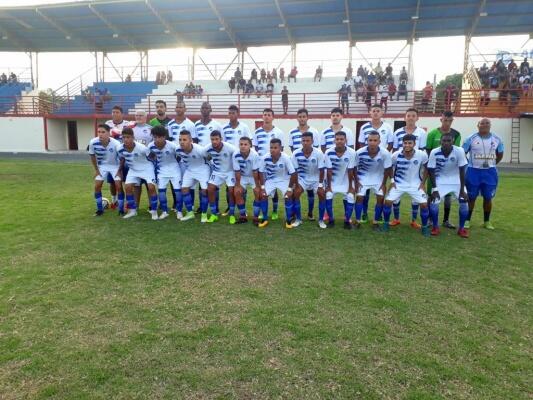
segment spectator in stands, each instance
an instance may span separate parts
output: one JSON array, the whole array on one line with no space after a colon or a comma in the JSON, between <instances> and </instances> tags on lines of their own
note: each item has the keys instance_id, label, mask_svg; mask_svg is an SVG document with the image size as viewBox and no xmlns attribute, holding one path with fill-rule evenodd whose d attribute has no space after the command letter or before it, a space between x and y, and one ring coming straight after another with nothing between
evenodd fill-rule
<instances>
[{"instance_id":1,"label":"spectator in stands","mask_svg":"<svg viewBox=\"0 0 533 400\"><path fill-rule=\"evenodd\" d=\"M236 87L236 84L235 77L230 77L232 78L228 81L228 85L230 89L230 93L233 93L233 91ZM237 91L238 93L238 90Z\"/></svg>"},{"instance_id":2,"label":"spectator in stands","mask_svg":"<svg viewBox=\"0 0 533 400\"><path fill-rule=\"evenodd\" d=\"M89 87L86 87L82 92L82 94L87 102L91 102L92 103L94 99L94 96Z\"/></svg>"},{"instance_id":3,"label":"spectator in stands","mask_svg":"<svg viewBox=\"0 0 533 400\"><path fill-rule=\"evenodd\" d=\"M399 76L400 82L404 80L406 84L408 80L408 75L406 70L404 65L400 73L400 78Z\"/></svg>"},{"instance_id":4,"label":"spectator in stands","mask_svg":"<svg viewBox=\"0 0 533 400\"><path fill-rule=\"evenodd\" d=\"M483 107L487 107L490 102L490 90L488 86L489 85L484 85L480 95L480 106Z\"/></svg>"},{"instance_id":5,"label":"spectator in stands","mask_svg":"<svg viewBox=\"0 0 533 400\"><path fill-rule=\"evenodd\" d=\"M394 79L391 79L388 86L389 96L389 97L392 102L395 94L396 94L397 88L394 82Z\"/></svg>"},{"instance_id":6,"label":"spectator in stands","mask_svg":"<svg viewBox=\"0 0 533 400\"><path fill-rule=\"evenodd\" d=\"M388 79L393 78L393 68L390 63L389 62L385 70L385 74Z\"/></svg>"},{"instance_id":7,"label":"spectator in stands","mask_svg":"<svg viewBox=\"0 0 533 400\"><path fill-rule=\"evenodd\" d=\"M370 84L375 84L376 82L376 76L375 76L373 71L371 71L369 75L367 77L367 83Z\"/></svg>"},{"instance_id":8,"label":"spectator in stands","mask_svg":"<svg viewBox=\"0 0 533 400\"><path fill-rule=\"evenodd\" d=\"M253 81L257 82L257 71L254 67L254 69L252 69L251 74L251 78L249 78Z\"/></svg>"},{"instance_id":9,"label":"spectator in stands","mask_svg":"<svg viewBox=\"0 0 533 400\"><path fill-rule=\"evenodd\" d=\"M288 111L288 97L289 91L288 91L286 86L283 86L283 90L281 91L281 95L283 111L284 115L287 115Z\"/></svg>"},{"instance_id":10,"label":"spectator in stands","mask_svg":"<svg viewBox=\"0 0 533 400\"><path fill-rule=\"evenodd\" d=\"M248 99L250 96L254 91L254 83L253 85L251 78L246 84L245 90L245 94L248 94Z\"/></svg>"},{"instance_id":11,"label":"spectator in stands","mask_svg":"<svg viewBox=\"0 0 533 400\"><path fill-rule=\"evenodd\" d=\"M276 81L274 82L278 83L278 77L276 68L273 68L272 71L272 81Z\"/></svg>"},{"instance_id":12,"label":"spectator in stands","mask_svg":"<svg viewBox=\"0 0 533 400\"><path fill-rule=\"evenodd\" d=\"M353 71L352 64L350 63L348 63L348 65L346 69L346 73L345 76L349 79L351 79L353 75Z\"/></svg>"},{"instance_id":13,"label":"spectator in stands","mask_svg":"<svg viewBox=\"0 0 533 400\"><path fill-rule=\"evenodd\" d=\"M171 70L168 70L167 75L167 82L166 82L167 84L173 82L173 75Z\"/></svg>"},{"instance_id":14,"label":"spectator in stands","mask_svg":"<svg viewBox=\"0 0 533 400\"><path fill-rule=\"evenodd\" d=\"M166 73L163 71L161 71L160 76L161 84L165 84L166 82Z\"/></svg>"},{"instance_id":15,"label":"spectator in stands","mask_svg":"<svg viewBox=\"0 0 533 400\"><path fill-rule=\"evenodd\" d=\"M15 73L12 72L9 76L8 82L11 84L12 83L17 83L18 81L18 79Z\"/></svg>"},{"instance_id":16,"label":"spectator in stands","mask_svg":"<svg viewBox=\"0 0 533 400\"><path fill-rule=\"evenodd\" d=\"M361 97L362 102L364 100L365 92L365 87L362 79L359 75L355 77L360 79L354 79L354 90L356 101L357 102L359 101L359 97Z\"/></svg>"},{"instance_id":17,"label":"spectator in stands","mask_svg":"<svg viewBox=\"0 0 533 400\"><path fill-rule=\"evenodd\" d=\"M7 79L7 75L4 73L3 72L0 76L0 85L2 85L7 84L8 80Z\"/></svg>"},{"instance_id":18,"label":"spectator in stands","mask_svg":"<svg viewBox=\"0 0 533 400\"><path fill-rule=\"evenodd\" d=\"M433 93L433 87L430 82L431 81L426 81L426 85L423 90L422 96L421 111L425 112L429 111L429 105L432 99Z\"/></svg>"},{"instance_id":19,"label":"spectator in stands","mask_svg":"<svg viewBox=\"0 0 533 400\"><path fill-rule=\"evenodd\" d=\"M401 80L399 85L398 88L397 97L397 101L399 101L400 96L404 96L405 97L405 101L407 101L408 97L407 86L407 80L403 79L405 80Z\"/></svg>"},{"instance_id":20,"label":"spectator in stands","mask_svg":"<svg viewBox=\"0 0 533 400\"><path fill-rule=\"evenodd\" d=\"M520 96L522 91L518 79L514 79L510 82L509 87L509 91L508 89L510 99L509 108L509 112L512 112L518 104L520 100Z\"/></svg>"},{"instance_id":21,"label":"spectator in stands","mask_svg":"<svg viewBox=\"0 0 533 400\"><path fill-rule=\"evenodd\" d=\"M508 71L510 72L514 70L517 70L518 68L517 64L515 63L513 59L511 59L508 65Z\"/></svg>"},{"instance_id":22,"label":"spectator in stands","mask_svg":"<svg viewBox=\"0 0 533 400\"><path fill-rule=\"evenodd\" d=\"M377 102L374 100L373 102L373 98L376 98L376 94L377 92L376 87L374 82L370 83L371 82L368 82L365 89L365 103L367 107L368 112L370 112L371 106L372 104Z\"/></svg>"},{"instance_id":23,"label":"spectator in stands","mask_svg":"<svg viewBox=\"0 0 533 400\"><path fill-rule=\"evenodd\" d=\"M380 104L385 113L387 112L388 105L389 87L387 84L383 84L380 88Z\"/></svg>"},{"instance_id":24,"label":"spectator in stands","mask_svg":"<svg viewBox=\"0 0 533 400\"><path fill-rule=\"evenodd\" d=\"M343 84L341 88L338 91L339 96L344 116L345 115L349 113L349 93L346 84Z\"/></svg>"},{"instance_id":25,"label":"spectator in stands","mask_svg":"<svg viewBox=\"0 0 533 400\"><path fill-rule=\"evenodd\" d=\"M454 90L453 85L449 84L445 87L444 94L444 101L445 111L451 111L451 104L453 100Z\"/></svg>"},{"instance_id":26,"label":"spectator in stands","mask_svg":"<svg viewBox=\"0 0 533 400\"><path fill-rule=\"evenodd\" d=\"M159 84L157 85L161 84L161 73L159 70L156 75L156 84Z\"/></svg>"},{"instance_id":27,"label":"spectator in stands","mask_svg":"<svg viewBox=\"0 0 533 400\"><path fill-rule=\"evenodd\" d=\"M261 81L259 81L256 85L256 94L259 99L264 92L264 87Z\"/></svg>"},{"instance_id":28,"label":"spectator in stands","mask_svg":"<svg viewBox=\"0 0 533 400\"><path fill-rule=\"evenodd\" d=\"M125 79L125 82L128 83L132 82L132 79L130 74L128 74Z\"/></svg>"},{"instance_id":29,"label":"spectator in stands","mask_svg":"<svg viewBox=\"0 0 533 400\"><path fill-rule=\"evenodd\" d=\"M532 87L530 83L530 78L528 75L527 77L523 77L520 79L523 79L521 83L523 95L525 97L530 97L530 92Z\"/></svg>"},{"instance_id":30,"label":"spectator in stands","mask_svg":"<svg viewBox=\"0 0 533 400\"><path fill-rule=\"evenodd\" d=\"M283 67L281 67L279 73L280 81L282 84L285 80L285 71Z\"/></svg>"},{"instance_id":31,"label":"spectator in stands","mask_svg":"<svg viewBox=\"0 0 533 400\"><path fill-rule=\"evenodd\" d=\"M272 80L272 75L270 71L267 71L267 83Z\"/></svg>"},{"instance_id":32,"label":"spectator in stands","mask_svg":"<svg viewBox=\"0 0 533 400\"><path fill-rule=\"evenodd\" d=\"M315 71L314 80L315 83L318 80L320 83L322 76L322 67L319 65Z\"/></svg>"},{"instance_id":33,"label":"spectator in stands","mask_svg":"<svg viewBox=\"0 0 533 400\"><path fill-rule=\"evenodd\" d=\"M177 102L184 102L184 95L182 91L176 90L174 94L176 96L177 100Z\"/></svg>"},{"instance_id":34,"label":"spectator in stands","mask_svg":"<svg viewBox=\"0 0 533 400\"><path fill-rule=\"evenodd\" d=\"M203 96L204 90L201 85L197 85L196 90L196 94L199 96L197 97L201 97Z\"/></svg>"},{"instance_id":35,"label":"spectator in stands","mask_svg":"<svg viewBox=\"0 0 533 400\"><path fill-rule=\"evenodd\" d=\"M520 66L520 71L521 75L525 76L530 75L530 69L529 64L526 57Z\"/></svg>"},{"instance_id":36,"label":"spectator in stands","mask_svg":"<svg viewBox=\"0 0 533 400\"><path fill-rule=\"evenodd\" d=\"M266 91L267 97L272 97L273 92L274 90L274 86L272 80L269 80L266 87Z\"/></svg>"},{"instance_id":37,"label":"spectator in stands","mask_svg":"<svg viewBox=\"0 0 533 400\"><path fill-rule=\"evenodd\" d=\"M237 67L236 71L234 73L234 77L237 83L238 82L239 82L242 77L242 72L241 72L239 67Z\"/></svg>"},{"instance_id":38,"label":"spectator in stands","mask_svg":"<svg viewBox=\"0 0 533 400\"><path fill-rule=\"evenodd\" d=\"M381 80L381 78L383 74L383 70L381 66L379 60L378 63L376 67L374 68L374 72L378 80Z\"/></svg>"},{"instance_id":39,"label":"spectator in stands","mask_svg":"<svg viewBox=\"0 0 533 400\"><path fill-rule=\"evenodd\" d=\"M357 76L361 76L359 77L364 78L366 77L365 72L365 71L362 65L361 64L358 68L357 72Z\"/></svg>"},{"instance_id":40,"label":"spectator in stands","mask_svg":"<svg viewBox=\"0 0 533 400\"><path fill-rule=\"evenodd\" d=\"M298 72L297 68L295 65L291 70L290 74L288 76L288 81L290 84L291 77L296 83L296 79Z\"/></svg>"},{"instance_id":41,"label":"spectator in stands","mask_svg":"<svg viewBox=\"0 0 533 400\"><path fill-rule=\"evenodd\" d=\"M245 79L241 77L238 81L237 92L238 94L239 90L244 94L245 93L246 85L246 81Z\"/></svg>"},{"instance_id":42,"label":"spectator in stands","mask_svg":"<svg viewBox=\"0 0 533 400\"><path fill-rule=\"evenodd\" d=\"M266 72L264 68L262 68L260 72L260 79L261 83L266 83Z\"/></svg>"}]
</instances>

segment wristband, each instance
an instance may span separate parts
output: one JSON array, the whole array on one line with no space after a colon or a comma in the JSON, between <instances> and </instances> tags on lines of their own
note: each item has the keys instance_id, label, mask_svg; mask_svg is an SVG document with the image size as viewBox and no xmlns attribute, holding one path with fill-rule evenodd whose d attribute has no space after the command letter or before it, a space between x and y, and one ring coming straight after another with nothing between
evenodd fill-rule
<instances>
[{"instance_id":1,"label":"wristband","mask_svg":"<svg viewBox=\"0 0 533 400\"><path fill-rule=\"evenodd\" d=\"M319 183L318 186L318 188L323 188L323 183Z\"/></svg>"},{"instance_id":2,"label":"wristband","mask_svg":"<svg viewBox=\"0 0 533 400\"><path fill-rule=\"evenodd\" d=\"M436 187L432 189L432 193L437 192L438 192L438 188Z\"/></svg>"},{"instance_id":3,"label":"wristband","mask_svg":"<svg viewBox=\"0 0 533 400\"><path fill-rule=\"evenodd\" d=\"M265 189L265 185L261 185L261 189L264 190Z\"/></svg>"},{"instance_id":4,"label":"wristband","mask_svg":"<svg viewBox=\"0 0 533 400\"><path fill-rule=\"evenodd\" d=\"M392 177L390 181L391 183L395 183L395 181Z\"/></svg>"},{"instance_id":5,"label":"wristband","mask_svg":"<svg viewBox=\"0 0 533 400\"><path fill-rule=\"evenodd\" d=\"M292 192L293 190L290 186L287 190L287 192Z\"/></svg>"}]
</instances>

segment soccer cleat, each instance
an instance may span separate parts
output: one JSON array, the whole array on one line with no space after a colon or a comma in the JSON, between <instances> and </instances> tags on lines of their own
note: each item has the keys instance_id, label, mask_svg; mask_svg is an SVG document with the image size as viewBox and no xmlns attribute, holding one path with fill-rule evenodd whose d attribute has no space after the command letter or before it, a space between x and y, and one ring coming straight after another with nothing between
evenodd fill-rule
<instances>
[{"instance_id":1,"label":"soccer cleat","mask_svg":"<svg viewBox=\"0 0 533 400\"><path fill-rule=\"evenodd\" d=\"M425 225L427 226L422 226L421 228L421 232L423 236L428 237L431 235L429 228L429 226Z\"/></svg>"},{"instance_id":2,"label":"soccer cleat","mask_svg":"<svg viewBox=\"0 0 533 400\"><path fill-rule=\"evenodd\" d=\"M327 227L326 223L322 220L321 219L318 223L318 226L322 229L326 229Z\"/></svg>"},{"instance_id":3,"label":"soccer cleat","mask_svg":"<svg viewBox=\"0 0 533 400\"><path fill-rule=\"evenodd\" d=\"M159 218L157 212L157 210L150 210L149 212L151 215L151 219L154 220L158 220Z\"/></svg>"},{"instance_id":4,"label":"soccer cleat","mask_svg":"<svg viewBox=\"0 0 533 400\"><path fill-rule=\"evenodd\" d=\"M356 220L353 224L353 225L356 229L360 229L361 227L361 225L362 221L358 221Z\"/></svg>"},{"instance_id":5,"label":"soccer cleat","mask_svg":"<svg viewBox=\"0 0 533 400\"><path fill-rule=\"evenodd\" d=\"M201 207L199 207L195 210L195 214L200 214L201 212Z\"/></svg>"},{"instance_id":6,"label":"soccer cleat","mask_svg":"<svg viewBox=\"0 0 533 400\"><path fill-rule=\"evenodd\" d=\"M389 225L392 226L397 226L401 224L401 221L398 219L393 219L392 222L391 221Z\"/></svg>"},{"instance_id":7,"label":"soccer cleat","mask_svg":"<svg viewBox=\"0 0 533 400\"><path fill-rule=\"evenodd\" d=\"M105 213L104 212L103 210L96 210L96 212L94 214L95 217L100 216L101 216Z\"/></svg>"},{"instance_id":8,"label":"soccer cleat","mask_svg":"<svg viewBox=\"0 0 533 400\"><path fill-rule=\"evenodd\" d=\"M469 236L469 235L468 231L464 228L459 228L457 232L458 235L463 238L468 238Z\"/></svg>"},{"instance_id":9,"label":"soccer cleat","mask_svg":"<svg viewBox=\"0 0 533 400\"><path fill-rule=\"evenodd\" d=\"M309 214L308 212L308 220L311 221L315 221L315 219L313 215L314 214L310 212Z\"/></svg>"},{"instance_id":10,"label":"soccer cleat","mask_svg":"<svg viewBox=\"0 0 533 400\"><path fill-rule=\"evenodd\" d=\"M266 228L264 227L268 226L269 222L268 220L265 220L263 221L257 224L259 225L256 225L260 228Z\"/></svg>"},{"instance_id":11,"label":"soccer cleat","mask_svg":"<svg viewBox=\"0 0 533 400\"><path fill-rule=\"evenodd\" d=\"M417 223L417 222L413 220L412 222L411 220L410 226L414 229L420 229L421 227L421 225Z\"/></svg>"},{"instance_id":12,"label":"soccer cleat","mask_svg":"<svg viewBox=\"0 0 533 400\"><path fill-rule=\"evenodd\" d=\"M183 216L183 213L180 211L176 211L176 217L178 220L182 220Z\"/></svg>"},{"instance_id":13,"label":"soccer cleat","mask_svg":"<svg viewBox=\"0 0 533 400\"><path fill-rule=\"evenodd\" d=\"M258 226L259 224L259 218L257 217L253 217L253 225Z\"/></svg>"},{"instance_id":14,"label":"soccer cleat","mask_svg":"<svg viewBox=\"0 0 533 400\"><path fill-rule=\"evenodd\" d=\"M483 225L485 229L491 230L495 230L495 228L490 221L485 221Z\"/></svg>"},{"instance_id":15,"label":"soccer cleat","mask_svg":"<svg viewBox=\"0 0 533 400\"><path fill-rule=\"evenodd\" d=\"M432 236L436 236L440 235L440 228L438 227L433 227L431 230L431 234Z\"/></svg>"},{"instance_id":16,"label":"soccer cleat","mask_svg":"<svg viewBox=\"0 0 533 400\"><path fill-rule=\"evenodd\" d=\"M364 213L366 214L362 214L362 219L361 217L360 223L367 223L368 221L368 214Z\"/></svg>"},{"instance_id":17,"label":"soccer cleat","mask_svg":"<svg viewBox=\"0 0 533 400\"><path fill-rule=\"evenodd\" d=\"M466 220L464 225L464 229L470 229L470 221L468 220Z\"/></svg>"},{"instance_id":18,"label":"soccer cleat","mask_svg":"<svg viewBox=\"0 0 533 400\"><path fill-rule=\"evenodd\" d=\"M211 214L207 220L206 222L209 223L213 223L218 221L219 219L219 217L215 214Z\"/></svg>"},{"instance_id":19,"label":"soccer cleat","mask_svg":"<svg viewBox=\"0 0 533 400\"><path fill-rule=\"evenodd\" d=\"M187 221L195 218L195 212L191 210L192 211L187 212L180 220L183 221Z\"/></svg>"},{"instance_id":20,"label":"soccer cleat","mask_svg":"<svg viewBox=\"0 0 533 400\"><path fill-rule=\"evenodd\" d=\"M388 222L384 222L380 228L381 232L389 232L390 227L389 229L390 224Z\"/></svg>"},{"instance_id":21,"label":"soccer cleat","mask_svg":"<svg viewBox=\"0 0 533 400\"><path fill-rule=\"evenodd\" d=\"M344 229L348 230L352 229L352 225L350 221L344 221Z\"/></svg>"},{"instance_id":22,"label":"soccer cleat","mask_svg":"<svg viewBox=\"0 0 533 400\"><path fill-rule=\"evenodd\" d=\"M125 212L123 211L119 211L118 214L120 216L124 216L125 214Z\"/></svg>"},{"instance_id":23,"label":"soccer cleat","mask_svg":"<svg viewBox=\"0 0 533 400\"><path fill-rule=\"evenodd\" d=\"M199 222L203 223L207 223L208 221L207 213L201 213L201 221Z\"/></svg>"},{"instance_id":24,"label":"soccer cleat","mask_svg":"<svg viewBox=\"0 0 533 400\"><path fill-rule=\"evenodd\" d=\"M279 219L278 213L276 212L272 212L271 216L271 220L274 221Z\"/></svg>"},{"instance_id":25,"label":"soccer cleat","mask_svg":"<svg viewBox=\"0 0 533 400\"><path fill-rule=\"evenodd\" d=\"M112 203L111 202L110 207L112 209L116 209L118 206L118 201L116 201Z\"/></svg>"},{"instance_id":26,"label":"soccer cleat","mask_svg":"<svg viewBox=\"0 0 533 400\"><path fill-rule=\"evenodd\" d=\"M335 221L330 219L327 225L329 229L330 228L334 228L335 226Z\"/></svg>"},{"instance_id":27,"label":"soccer cleat","mask_svg":"<svg viewBox=\"0 0 533 400\"><path fill-rule=\"evenodd\" d=\"M456 227L456 226L448 221L443 221L442 226L449 229L455 229Z\"/></svg>"},{"instance_id":28,"label":"soccer cleat","mask_svg":"<svg viewBox=\"0 0 533 400\"><path fill-rule=\"evenodd\" d=\"M381 224L379 224L374 221L372 224L372 229L375 231L379 231L380 229Z\"/></svg>"},{"instance_id":29,"label":"soccer cleat","mask_svg":"<svg viewBox=\"0 0 533 400\"><path fill-rule=\"evenodd\" d=\"M137 216L137 213L136 209L129 209L127 213L123 216L123 219L128 219Z\"/></svg>"},{"instance_id":30,"label":"soccer cleat","mask_svg":"<svg viewBox=\"0 0 533 400\"><path fill-rule=\"evenodd\" d=\"M287 221L285 224L285 228L288 229L292 229L293 227L293 225L289 222Z\"/></svg>"},{"instance_id":31,"label":"soccer cleat","mask_svg":"<svg viewBox=\"0 0 533 400\"><path fill-rule=\"evenodd\" d=\"M159 215L159 220L162 220L168 217L169 216L168 212L162 212L160 216Z\"/></svg>"},{"instance_id":32,"label":"soccer cleat","mask_svg":"<svg viewBox=\"0 0 533 400\"><path fill-rule=\"evenodd\" d=\"M231 215L229 218L229 224L233 225L234 224L236 223L236 219L234 215Z\"/></svg>"},{"instance_id":33,"label":"soccer cleat","mask_svg":"<svg viewBox=\"0 0 533 400\"><path fill-rule=\"evenodd\" d=\"M240 216L236 223L239 224L243 224L248 222L248 220L246 216L244 215L242 216Z\"/></svg>"},{"instance_id":34,"label":"soccer cleat","mask_svg":"<svg viewBox=\"0 0 533 400\"><path fill-rule=\"evenodd\" d=\"M301 225L302 225L302 221L297 219L291 224L292 229L293 228L295 228Z\"/></svg>"}]
</instances>

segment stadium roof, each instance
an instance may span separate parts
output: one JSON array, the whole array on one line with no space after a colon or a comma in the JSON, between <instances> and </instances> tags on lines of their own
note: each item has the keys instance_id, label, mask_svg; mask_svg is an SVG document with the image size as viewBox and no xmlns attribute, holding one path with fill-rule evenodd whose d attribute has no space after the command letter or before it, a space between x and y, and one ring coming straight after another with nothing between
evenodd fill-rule
<instances>
[{"instance_id":1,"label":"stadium roof","mask_svg":"<svg viewBox=\"0 0 533 400\"><path fill-rule=\"evenodd\" d=\"M0 51L36 51L43 52L66 51L137 51L162 48L189 47L214 48L244 48L253 46L280 45L309 42L399 40L460 35L475 36L533 33L533 1L526 0L296 0L102 0L32 6L0 8Z\"/></svg>"}]
</instances>

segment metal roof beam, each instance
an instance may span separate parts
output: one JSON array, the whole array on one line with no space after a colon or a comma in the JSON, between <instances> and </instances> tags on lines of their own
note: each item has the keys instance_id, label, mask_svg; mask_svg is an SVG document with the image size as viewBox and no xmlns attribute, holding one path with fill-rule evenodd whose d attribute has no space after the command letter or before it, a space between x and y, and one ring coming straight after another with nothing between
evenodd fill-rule
<instances>
[{"instance_id":1,"label":"metal roof beam","mask_svg":"<svg viewBox=\"0 0 533 400\"><path fill-rule=\"evenodd\" d=\"M420 15L419 13L420 9L420 0L417 0L417 6L416 4L415 14L411 17L413 21L413 24L409 42L412 43L413 43L414 39L415 39L417 23Z\"/></svg>"},{"instance_id":2,"label":"metal roof beam","mask_svg":"<svg viewBox=\"0 0 533 400\"><path fill-rule=\"evenodd\" d=\"M0 25L0 32L2 35L2 40L10 40L22 49L26 51L32 51L34 46L28 41L27 40L22 38L17 34L15 32ZM8 39L4 39L5 36Z\"/></svg>"},{"instance_id":3,"label":"metal roof beam","mask_svg":"<svg viewBox=\"0 0 533 400\"><path fill-rule=\"evenodd\" d=\"M353 42L351 28L351 23L349 7L348 0L344 0L344 4L346 17L346 22L348 34L349 45L352 46Z\"/></svg>"},{"instance_id":4,"label":"metal roof beam","mask_svg":"<svg viewBox=\"0 0 533 400\"><path fill-rule=\"evenodd\" d=\"M165 33L169 34L170 33L174 35L179 45L182 46L184 45L183 41L180 36L169 23L165 20L151 3L150 0L145 0L145 3L152 13L161 23L165 28Z\"/></svg>"},{"instance_id":5,"label":"metal roof beam","mask_svg":"<svg viewBox=\"0 0 533 400\"><path fill-rule=\"evenodd\" d=\"M477 12L473 17L470 30L466 36L466 40L469 42L471 39L477 27L482 12L484 11L486 3L486 0L481 0L478 7Z\"/></svg>"},{"instance_id":6,"label":"metal roof beam","mask_svg":"<svg viewBox=\"0 0 533 400\"><path fill-rule=\"evenodd\" d=\"M88 8L110 29L119 37L123 37L122 38L128 45L131 49L135 51L139 51L139 50L135 44L129 40L127 36L118 28L114 25L103 15L97 10L94 8L93 4L88 4Z\"/></svg>"},{"instance_id":7,"label":"metal roof beam","mask_svg":"<svg viewBox=\"0 0 533 400\"><path fill-rule=\"evenodd\" d=\"M217 17L220 23L224 28L228 36L237 50L241 51L243 47L240 42L235 35L233 29L229 26L224 18L221 14L216 6L213 1L214 0L208 0L208 2L212 10Z\"/></svg>"},{"instance_id":8,"label":"metal roof beam","mask_svg":"<svg viewBox=\"0 0 533 400\"><path fill-rule=\"evenodd\" d=\"M279 1L280 0L274 0L275 5L278 11L280 17L282 21L283 27L285 29L288 40L290 45L293 46L295 45L295 42L292 36L291 32L284 14L280 6Z\"/></svg>"},{"instance_id":9,"label":"metal roof beam","mask_svg":"<svg viewBox=\"0 0 533 400\"><path fill-rule=\"evenodd\" d=\"M43 13L40 8L34 8L35 12L47 22L64 35L66 40L74 39L91 49L95 47L92 43L70 31L70 30L64 27L52 18Z\"/></svg>"}]
</instances>

